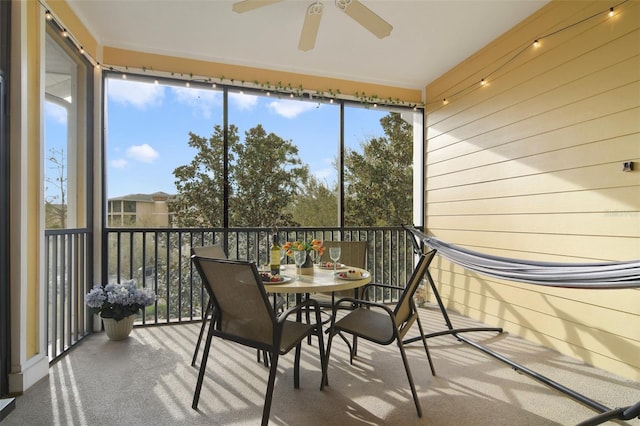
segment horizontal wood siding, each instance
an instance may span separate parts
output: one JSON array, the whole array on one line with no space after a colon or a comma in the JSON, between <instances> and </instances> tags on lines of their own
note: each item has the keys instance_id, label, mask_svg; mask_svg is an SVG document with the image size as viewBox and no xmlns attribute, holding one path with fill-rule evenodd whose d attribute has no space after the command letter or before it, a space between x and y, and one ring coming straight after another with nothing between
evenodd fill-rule
<instances>
[{"instance_id":1,"label":"horizontal wood siding","mask_svg":"<svg viewBox=\"0 0 640 426\"><path fill-rule=\"evenodd\" d=\"M552 1L514 28L426 87L426 232L442 240L485 253L522 259L573 262L640 260L640 2L630 0L616 7L612 18L605 12L619 2L587 1ZM438 257L430 269L448 307L632 380L640 382L640 289L592 290L553 288L501 280L473 273ZM621 171L625 161L634 161L634 172ZM540 39L540 47L532 46L535 39Z\"/></svg>"}]
</instances>

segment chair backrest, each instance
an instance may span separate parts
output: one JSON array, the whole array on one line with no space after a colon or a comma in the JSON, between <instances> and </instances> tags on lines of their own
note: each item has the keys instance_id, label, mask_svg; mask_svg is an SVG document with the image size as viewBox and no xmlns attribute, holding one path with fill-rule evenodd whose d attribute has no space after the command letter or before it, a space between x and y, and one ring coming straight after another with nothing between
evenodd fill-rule
<instances>
[{"instance_id":1,"label":"chair backrest","mask_svg":"<svg viewBox=\"0 0 640 426\"><path fill-rule=\"evenodd\" d=\"M250 346L257 347L273 345L276 317L261 280L256 266L253 262L202 257L195 255L192 259L203 280L205 286L216 306L214 312L218 334L225 338Z\"/></svg>"},{"instance_id":2,"label":"chair backrest","mask_svg":"<svg viewBox=\"0 0 640 426\"><path fill-rule=\"evenodd\" d=\"M332 260L329 257L329 247L341 247L341 256L339 262L349 266L358 267L356 268L366 269L367 257L367 253L368 241L324 241L323 244L327 248L320 261L328 262Z\"/></svg>"},{"instance_id":3,"label":"chair backrest","mask_svg":"<svg viewBox=\"0 0 640 426\"><path fill-rule=\"evenodd\" d=\"M217 244L212 245L197 247L191 247L191 255L196 255L202 257L213 258L226 259L227 255L221 245Z\"/></svg>"},{"instance_id":4,"label":"chair backrest","mask_svg":"<svg viewBox=\"0 0 640 426\"><path fill-rule=\"evenodd\" d=\"M394 310L394 313L398 324L402 324L410 318L413 312L411 301L432 260L436 254L436 250L434 249L425 254L420 256L420 259L413 272Z\"/></svg>"}]
</instances>

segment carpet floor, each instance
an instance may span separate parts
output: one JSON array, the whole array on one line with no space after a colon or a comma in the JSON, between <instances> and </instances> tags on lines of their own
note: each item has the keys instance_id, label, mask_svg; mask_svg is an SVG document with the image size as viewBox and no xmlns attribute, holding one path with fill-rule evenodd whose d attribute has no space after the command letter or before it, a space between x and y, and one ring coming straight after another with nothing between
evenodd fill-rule
<instances>
[{"instance_id":1,"label":"carpet floor","mask_svg":"<svg viewBox=\"0 0 640 426\"><path fill-rule=\"evenodd\" d=\"M321 374L316 340L302 348L300 389L293 388L293 352L280 358L270 419L273 425L573 425L596 415L597 411L543 384L451 336L441 336L428 340L437 375L432 377L421 342L407 345L407 353L423 411L423 418L418 418L397 345L379 346L360 340L357 359L350 366L347 346L338 338L334 339L328 373L330 386L320 391ZM199 368L189 365L201 324L191 324L135 328L130 337L122 341L109 341L103 332L92 335L50 368L50 375L16 399L16 408L2 421L2 425L105 425L124 424L147 425L260 425L268 368L256 361L256 351L214 338L208 363L198 411L190 408ZM629 381L505 333L475 332L465 336L607 407L612 408L631 405L640 400L640 383ZM419 311L427 332L434 332L444 322L437 308L427 307ZM456 327L478 327L483 325L451 312L451 319ZM640 425L640 420L635 420L615 424ZM417 335L416 325L408 337Z\"/></svg>"}]
</instances>

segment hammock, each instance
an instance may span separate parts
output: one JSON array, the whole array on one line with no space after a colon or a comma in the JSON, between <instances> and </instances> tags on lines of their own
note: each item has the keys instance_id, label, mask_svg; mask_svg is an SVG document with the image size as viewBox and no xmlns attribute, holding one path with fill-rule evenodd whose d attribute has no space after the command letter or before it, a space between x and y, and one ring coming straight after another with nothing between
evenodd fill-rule
<instances>
[{"instance_id":1,"label":"hammock","mask_svg":"<svg viewBox=\"0 0 640 426\"><path fill-rule=\"evenodd\" d=\"M417 239L432 248L437 250L438 254L454 263L472 271L498 278L541 285L557 287L600 289L615 289L640 287L640 260L614 262L580 263L541 262L520 260L484 254L446 243L433 237L430 237L413 227L404 227L407 231L411 232Z\"/></svg>"}]
</instances>

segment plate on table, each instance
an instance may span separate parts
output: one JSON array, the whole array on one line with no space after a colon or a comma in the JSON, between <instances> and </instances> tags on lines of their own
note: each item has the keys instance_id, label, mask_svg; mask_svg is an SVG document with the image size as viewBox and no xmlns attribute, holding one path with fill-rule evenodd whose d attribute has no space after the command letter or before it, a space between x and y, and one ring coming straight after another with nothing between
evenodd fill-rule
<instances>
[{"instance_id":1,"label":"plate on table","mask_svg":"<svg viewBox=\"0 0 640 426\"><path fill-rule=\"evenodd\" d=\"M317 265L319 269L332 270L334 269L333 264L334 266L333 262L323 262ZM336 263L336 269L343 269L347 267L345 264L340 263Z\"/></svg>"},{"instance_id":2,"label":"plate on table","mask_svg":"<svg viewBox=\"0 0 640 426\"><path fill-rule=\"evenodd\" d=\"M347 271L341 271L335 273L336 278L343 280L358 280L367 278L371 275L368 272L364 271L358 271L362 274L357 276L356 275L352 275Z\"/></svg>"},{"instance_id":3,"label":"plate on table","mask_svg":"<svg viewBox=\"0 0 640 426\"><path fill-rule=\"evenodd\" d=\"M262 279L262 283L265 285L269 285L286 283L292 281L292 277L285 275L281 275L273 276L269 273L265 273L261 273L260 275Z\"/></svg>"}]
</instances>

